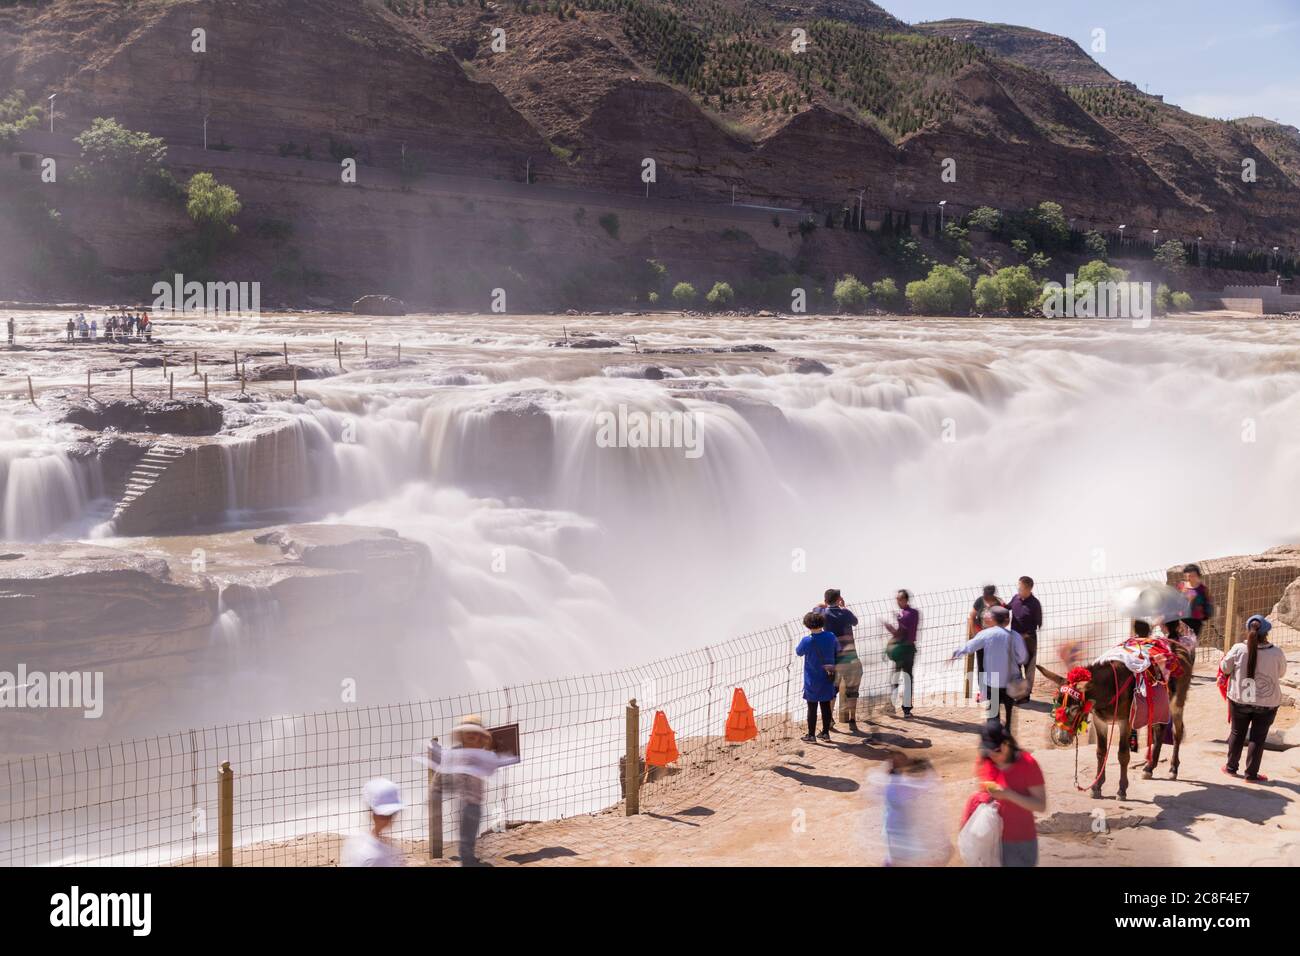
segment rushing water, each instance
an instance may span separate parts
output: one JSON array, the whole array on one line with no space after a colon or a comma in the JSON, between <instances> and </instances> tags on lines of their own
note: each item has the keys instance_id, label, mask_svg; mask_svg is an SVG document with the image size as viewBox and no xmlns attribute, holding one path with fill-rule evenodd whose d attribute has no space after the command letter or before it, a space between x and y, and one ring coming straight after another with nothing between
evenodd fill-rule
<instances>
[{"instance_id":1,"label":"rushing water","mask_svg":"<svg viewBox=\"0 0 1300 956\"><path fill-rule=\"evenodd\" d=\"M1144 331L1116 322L779 319L775 318L414 316L390 320L305 316L266 318L255 324L196 322L164 333L210 349L288 347L330 365L333 336L345 341L345 375L305 384L306 404L273 403L256 414L291 419L295 436L282 453L300 458L293 498L314 519L388 526L429 545L434 555L436 606L429 609L430 636L452 645L474 684L483 686L614 666L712 642L795 616L831 584L854 598L1010 579L1075 577L1263 548L1293 539L1300 528L1300 498L1293 493L1300 464L1300 328L1281 322L1158 322ZM95 493L51 441L11 431L0 435L5 537L54 537ZM601 447L601 414L673 412L692 447ZM249 511L248 447L233 439L226 453L232 515ZM555 348L549 343L580 330L625 342L613 350ZM652 354L663 349L727 347L761 343L776 352ZM786 364L793 356L823 361L831 374L797 374ZM390 361L400 340L404 363ZM430 694L463 689L430 685Z\"/></svg>"}]
</instances>

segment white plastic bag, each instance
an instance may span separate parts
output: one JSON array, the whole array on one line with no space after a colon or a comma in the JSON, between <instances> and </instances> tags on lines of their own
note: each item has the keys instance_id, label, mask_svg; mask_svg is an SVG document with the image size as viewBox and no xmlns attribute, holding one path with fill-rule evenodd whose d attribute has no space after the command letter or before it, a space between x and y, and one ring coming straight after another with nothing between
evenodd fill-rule
<instances>
[{"instance_id":1,"label":"white plastic bag","mask_svg":"<svg viewBox=\"0 0 1300 956\"><path fill-rule=\"evenodd\" d=\"M965 865L972 867L1001 867L1002 821L994 800L980 803L974 810L958 835L958 848Z\"/></svg>"}]
</instances>

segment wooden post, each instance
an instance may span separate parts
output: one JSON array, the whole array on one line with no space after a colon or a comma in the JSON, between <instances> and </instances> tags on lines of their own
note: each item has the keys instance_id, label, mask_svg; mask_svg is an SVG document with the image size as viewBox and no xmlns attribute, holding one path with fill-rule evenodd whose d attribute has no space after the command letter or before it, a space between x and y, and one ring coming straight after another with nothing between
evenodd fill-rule
<instances>
[{"instance_id":1,"label":"wooden post","mask_svg":"<svg viewBox=\"0 0 1300 956\"><path fill-rule=\"evenodd\" d=\"M244 374L240 374L241 394L246 393L246 369Z\"/></svg>"},{"instance_id":2,"label":"wooden post","mask_svg":"<svg viewBox=\"0 0 1300 956\"><path fill-rule=\"evenodd\" d=\"M168 375L168 366L167 357L164 353L162 363L162 371L165 379Z\"/></svg>"},{"instance_id":3,"label":"wooden post","mask_svg":"<svg viewBox=\"0 0 1300 956\"><path fill-rule=\"evenodd\" d=\"M129 375L129 393L130 397L134 398L134 391L133 368L128 369Z\"/></svg>"},{"instance_id":4,"label":"wooden post","mask_svg":"<svg viewBox=\"0 0 1300 956\"><path fill-rule=\"evenodd\" d=\"M626 709L626 730L624 772L625 816L637 815L639 810L640 761L639 732L639 708L635 699L631 699Z\"/></svg>"},{"instance_id":5,"label":"wooden post","mask_svg":"<svg viewBox=\"0 0 1300 956\"><path fill-rule=\"evenodd\" d=\"M289 358L288 353L287 342L286 340L283 344L284 364L289 364Z\"/></svg>"},{"instance_id":6,"label":"wooden post","mask_svg":"<svg viewBox=\"0 0 1300 956\"><path fill-rule=\"evenodd\" d=\"M298 382L297 369L296 365L291 367L292 372L293 390L294 395L298 395Z\"/></svg>"},{"instance_id":7,"label":"wooden post","mask_svg":"<svg viewBox=\"0 0 1300 956\"><path fill-rule=\"evenodd\" d=\"M209 400L208 377L208 373L203 373L204 398L206 402Z\"/></svg>"},{"instance_id":8,"label":"wooden post","mask_svg":"<svg viewBox=\"0 0 1300 956\"><path fill-rule=\"evenodd\" d=\"M29 374L27 378L29 397L30 402L35 406L37 403L34 394L34 390L31 377Z\"/></svg>"},{"instance_id":9,"label":"wooden post","mask_svg":"<svg viewBox=\"0 0 1300 956\"><path fill-rule=\"evenodd\" d=\"M338 366L341 372L343 369L343 365L341 352L341 348L336 347L336 354Z\"/></svg>"},{"instance_id":10,"label":"wooden post","mask_svg":"<svg viewBox=\"0 0 1300 956\"><path fill-rule=\"evenodd\" d=\"M238 352L236 348L233 352L234 358L234 363L237 371L238 370L239 364Z\"/></svg>"},{"instance_id":11,"label":"wooden post","mask_svg":"<svg viewBox=\"0 0 1300 956\"><path fill-rule=\"evenodd\" d=\"M427 835L430 858L440 859L444 856L443 835L443 796L442 775L430 766L428 773L429 806L428 811L428 831ZM438 739L435 737L431 740L436 744Z\"/></svg>"},{"instance_id":12,"label":"wooden post","mask_svg":"<svg viewBox=\"0 0 1300 956\"><path fill-rule=\"evenodd\" d=\"M364 350L364 356L368 359L368 339L363 340Z\"/></svg>"},{"instance_id":13,"label":"wooden post","mask_svg":"<svg viewBox=\"0 0 1300 956\"><path fill-rule=\"evenodd\" d=\"M86 375L86 387L87 395L90 396L91 394L91 372L88 368Z\"/></svg>"},{"instance_id":14,"label":"wooden post","mask_svg":"<svg viewBox=\"0 0 1300 956\"><path fill-rule=\"evenodd\" d=\"M174 398L174 373L170 373L168 377L169 387L169 400Z\"/></svg>"},{"instance_id":15,"label":"wooden post","mask_svg":"<svg viewBox=\"0 0 1300 956\"><path fill-rule=\"evenodd\" d=\"M1235 621L1237 611L1238 589L1238 574L1234 571L1230 576L1228 584L1228 594L1225 609L1225 615L1223 621L1223 651L1226 652L1230 650L1235 642L1237 631Z\"/></svg>"},{"instance_id":16,"label":"wooden post","mask_svg":"<svg viewBox=\"0 0 1300 956\"><path fill-rule=\"evenodd\" d=\"M196 349L193 354L193 373L196 377L199 373L198 356Z\"/></svg>"},{"instance_id":17,"label":"wooden post","mask_svg":"<svg viewBox=\"0 0 1300 956\"><path fill-rule=\"evenodd\" d=\"M400 341L397 345L397 361L400 366L401 360L401 346Z\"/></svg>"},{"instance_id":18,"label":"wooden post","mask_svg":"<svg viewBox=\"0 0 1300 956\"><path fill-rule=\"evenodd\" d=\"M223 761L218 774L219 832L219 867L233 867L233 838L234 804L233 772L229 761Z\"/></svg>"}]
</instances>

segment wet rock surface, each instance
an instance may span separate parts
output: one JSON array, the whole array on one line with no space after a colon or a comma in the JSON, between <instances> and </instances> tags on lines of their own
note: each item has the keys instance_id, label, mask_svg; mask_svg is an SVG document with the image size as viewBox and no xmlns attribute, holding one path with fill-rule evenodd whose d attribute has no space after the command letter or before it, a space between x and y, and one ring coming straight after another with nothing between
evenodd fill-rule
<instances>
[{"instance_id":1,"label":"wet rock surface","mask_svg":"<svg viewBox=\"0 0 1300 956\"><path fill-rule=\"evenodd\" d=\"M365 295L355 301L352 306L353 313L359 315L386 316L401 316L406 314L406 304L400 299L387 295Z\"/></svg>"},{"instance_id":2,"label":"wet rock surface","mask_svg":"<svg viewBox=\"0 0 1300 956\"><path fill-rule=\"evenodd\" d=\"M111 428L121 432L145 432L195 436L215 434L223 425L223 412L220 404L198 398L160 399L145 401L127 398L102 402L92 399L87 399L68 408L61 421L96 431L102 431Z\"/></svg>"}]
</instances>

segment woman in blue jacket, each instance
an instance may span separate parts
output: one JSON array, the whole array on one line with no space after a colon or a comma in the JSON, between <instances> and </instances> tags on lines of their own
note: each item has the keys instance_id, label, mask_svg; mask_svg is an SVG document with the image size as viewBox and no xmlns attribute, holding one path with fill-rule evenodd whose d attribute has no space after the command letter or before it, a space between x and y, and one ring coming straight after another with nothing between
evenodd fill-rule
<instances>
[{"instance_id":1,"label":"woman in blue jacket","mask_svg":"<svg viewBox=\"0 0 1300 956\"><path fill-rule=\"evenodd\" d=\"M834 675L838 643L837 637L825 630L825 618L821 613L814 611L804 615L803 624L810 632L796 646L796 654L804 659L804 676L803 697L808 703L808 733L801 739L811 743L815 738L817 712L820 705L823 728L819 738L825 741L830 741L831 713L831 704L836 694Z\"/></svg>"}]
</instances>

